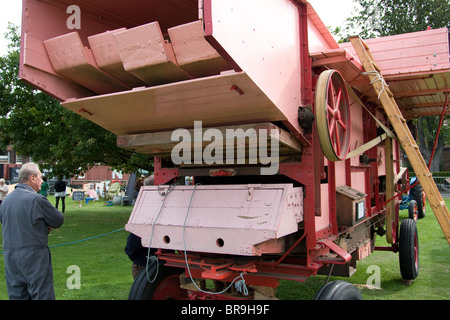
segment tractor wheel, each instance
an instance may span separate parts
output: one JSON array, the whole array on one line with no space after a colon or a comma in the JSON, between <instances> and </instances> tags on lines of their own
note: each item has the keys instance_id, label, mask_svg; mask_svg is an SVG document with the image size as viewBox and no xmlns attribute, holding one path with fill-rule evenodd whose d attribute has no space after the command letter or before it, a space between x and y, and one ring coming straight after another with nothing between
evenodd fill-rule
<instances>
[{"instance_id":1,"label":"tractor wheel","mask_svg":"<svg viewBox=\"0 0 450 320\"><path fill-rule=\"evenodd\" d=\"M328 160L333 161L341 161L345 159L349 151L350 145L351 123L349 100L347 89L342 75L336 70L328 70L321 73L317 81L315 93L315 112L319 137L321 147Z\"/></svg>"},{"instance_id":2,"label":"tractor wheel","mask_svg":"<svg viewBox=\"0 0 450 320\"><path fill-rule=\"evenodd\" d=\"M419 219L421 219L425 217L425 213L426 197L421 186L422 185L418 185L411 189L410 194L411 198L415 200L417 204L418 218Z\"/></svg>"},{"instance_id":3,"label":"tractor wheel","mask_svg":"<svg viewBox=\"0 0 450 320\"><path fill-rule=\"evenodd\" d=\"M409 219L411 219L415 221L417 221L418 217L418 206L416 201L414 200L410 200L410 202L408 206L408 213Z\"/></svg>"},{"instance_id":4,"label":"tractor wheel","mask_svg":"<svg viewBox=\"0 0 450 320\"><path fill-rule=\"evenodd\" d=\"M354 285L347 282L340 280L330 282L325 285L319 290L314 299L315 300L363 300L362 294L360 292Z\"/></svg>"},{"instance_id":5,"label":"tractor wheel","mask_svg":"<svg viewBox=\"0 0 450 320\"><path fill-rule=\"evenodd\" d=\"M418 219L421 219L425 217L425 213L426 209L425 210L426 204L426 196L425 192L422 192L422 203L420 208L419 206L418 215ZM421 209L423 210L420 210Z\"/></svg>"},{"instance_id":6,"label":"tractor wheel","mask_svg":"<svg viewBox=\"0 0 450 320\"><path fill-rule=\"evenodd\" d=\"M185 270L180 268L166 267L160 263L159 270L156 270L156 264L155 262L149 267L148 274L144 268L137 276L131 287L128 300L181 300L187 298L187 291L180 288L180 283L179 276ZM155 279L155 272L159 272L158 273Z\"/></svg>"},{"instance_id":7,"label":"tractor wheel","mask_svg":"<svg viewBox=\"0 0 450 320\"><path fill-rule=\"evenodd\" d=\"M399 247L399 258L400 270L403 280L413 280L417 277L419 270L419 246L417 228L415 221L411 219L406 219L402 221L400 226Z\"/></svg>"}]
</instances>

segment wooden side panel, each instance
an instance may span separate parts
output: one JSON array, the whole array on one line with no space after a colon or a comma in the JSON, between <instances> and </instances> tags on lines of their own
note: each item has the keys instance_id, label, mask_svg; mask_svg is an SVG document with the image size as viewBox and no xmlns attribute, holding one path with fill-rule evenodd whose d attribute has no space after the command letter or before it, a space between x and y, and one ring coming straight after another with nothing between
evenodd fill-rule
<instances>
[{"instance_id":1,"label":"wooden side panel","mask_svg":"<svg viewBox=\"0 0 450 320\"><path fill-rule=\"evenodd\" d=\"M118 46L121 59L125 70L131 73L149 85L158 85L171 82L186 80L192 77L178 65L176 58L171 45L165 41L160 28L159 23L157 21L140 26L113 34Z\"/></svg>"},{"instance_id":2,"label":"wooden side panel","mask_svg":"<svg viewBox=\"0 0 450 320\"><path fill-rule=\"evenodd\" d=\"M23 33L21 43L23 47L21 55L21 60L20 75L21 79L40 89L56 99L63 100L71 98L79 98L93 95L94 93L86 88L62 76L55 71L47 54L43 41L27 33Z\"/></svg>"},{"instance_id":3,"label":"wooden side panel","mask_svg":"<svg viewBox=\"0 0 450 320\"><path fill-rule=\"evenodd\" d=\"M302 89L301 78L301 49L299 33L300 27L299 11L293 1L287 0L274 0L258 1L257 6L255 1L229 0L225 1L215 0L205 1L205 24L208 28L206 34L208 41L214 40L257 85L265 95L267 95L286 117L288 126L291 131L303 132L298 123L298 107L302 105L301 93ZM209 13L206 5L209 1Z\"/></svg>"},{"instance_id":4,"label":"wooden side panel","mask_svg":"<svg viewBox=\"0 0 450 320\"><path fill-rule=\"evenodd\" d=\"M381 69L384 76L412 73L415 72L429 72L450 68L449 55L448 31L445 27L441 29L429 30L398 35L378 38L365 40L365 42L369 47L378 67ZM357 57L350 43L345 43L340 45Z\"/></svg>"},{"instance_id":5,"label":"wooden side panel","mask_svg":"<svg viewBox=\"0 0 450 320\"><path fill-rule=\"evenodd\" d=\"M177 61L180 66L194 76L199 77L214 75L218 74L223 71L232 69L225 60L206 40L204 36L203 22L199 20L190 23L174 27L169 29L168 32Z\"/></svg>"},{"instance_id":6,"label":"wooden side panel","mask_svg":"<svg viewBox=\"0 0 450 320\"><path fill-rule=\"evenodd\" d=\"M73 32L44 41L47 52L52 65L56 72L70 79L99 94L103 94L125 90L131 88L124 84L110 77L99 69L96 63L91 51L83 46L80 37L77 32Z\"/></svg>"}]
</instances>

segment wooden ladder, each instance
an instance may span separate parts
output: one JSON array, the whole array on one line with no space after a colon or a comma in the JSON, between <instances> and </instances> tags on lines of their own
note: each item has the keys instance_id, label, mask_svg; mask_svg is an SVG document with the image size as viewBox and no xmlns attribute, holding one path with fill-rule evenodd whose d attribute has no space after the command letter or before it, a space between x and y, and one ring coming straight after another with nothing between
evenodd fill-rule
<instances>
[{"instance_id":1,"label":"wooden ladder","mask_svg":"<svg viewBox=\"0 0 450 320\"><path fill-rule=\"evenodd\" d=\"M432 209L443 231L445 237L450 245L450 215L445 203L420 152L418 147L394 98L394 96L381 75L380 70L376 64L368 47L359 36L350 37L350 41L359 57L364 68L371 82L386 113L407 156L426 195Z\"/></svg>"}]
</instances>

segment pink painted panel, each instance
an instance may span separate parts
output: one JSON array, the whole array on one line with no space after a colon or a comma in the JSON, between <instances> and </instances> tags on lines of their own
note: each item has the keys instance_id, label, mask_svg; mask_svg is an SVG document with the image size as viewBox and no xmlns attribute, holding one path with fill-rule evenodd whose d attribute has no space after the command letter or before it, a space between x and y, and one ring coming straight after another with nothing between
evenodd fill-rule
<instances>
[{"instance_id":1,"label":"pink painted panel","mask_svg":"<svg viewBox=\"0 0 450 320\"><path fill-rule=\"evenodd\" d=\"M246 72L249 76L285 115L290 124L301 133L297 120L297 110L301 103L301 86L299 24L299 15L298 10L291 0L274 0L258 1L257 5L252 1L229 0L229 1L211 0L211 14L212 36L241 69Z\"/></svg>"},{"instance_id":2,"label":"pink painted panel","mask_svg":"<svg viewBox=\"0 0 450 320\"><path fill-rule=\"evenodd\" d=\"M270 240L279 239L298 230L298 223L303 220L303 192L301 188L294 188L287 183L277 185L241 185L219 186L197 186L195 190L193 186L175 186L166 197L164 203L164 197L159 194L157 186L147 186L141 190L125 230L136 234L142 238L143 246L159 248L182 250L186 249L190 251L248 255L259 255L265 253L280 253L283 248L282 242L270 241L271 245L257 246ZM168 186L160 188L161 193L166 190ZM183 228L185 232L185 239L183 239Z\"/></svg>"},{"instance_id":3,"label":"pink painted panel","mask_svg":"<svg viewBox=\"0 0 450 320\"><path fill-rule=\"evenodd\" d=\"M424 72L429 73L433 71L443 70L450 68L449 55L448 31L445 27L441 29L429 30L398 35L364 40L368 46L378 66L382 71L383 75L388 75L405 74L415 72ZM356 54L350 43L344 43L339 46L346 49L358 59Z\"/></svg>"}]
</instances>

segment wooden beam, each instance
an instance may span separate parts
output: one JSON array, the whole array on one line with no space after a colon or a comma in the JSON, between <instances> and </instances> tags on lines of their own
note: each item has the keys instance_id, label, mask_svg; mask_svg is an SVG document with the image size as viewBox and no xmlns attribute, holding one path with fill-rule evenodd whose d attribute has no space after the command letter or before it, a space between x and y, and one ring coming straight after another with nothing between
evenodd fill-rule
<instances>
[{"instance_id":1,"label":"wooden beam","mask_svg":"<svg viewBox=\"0 0 450 320\"><path fill-rule=\"evenodd\" d=\"M117 32L113 34L118 46L121 59L123 63L124 69L151 86L191 79L194 78L190 75L178 65L172 46L164 38L160 28L159 23L157 21L147 24L123 31Z\"/></svg>"},{"instance_id":2,"label":"wooden beam","mask_svg":"<svg viewBox=\"0 0 450 320\"><path fill-rule=\"evenodd\" d=\"M180 66L190 74L196 77L200 77L216 75L223 71L233 69L226 61L209 43L204 37L203 22L200 20L167 29L177 61Z\"/></svg>"}]
</instances>

